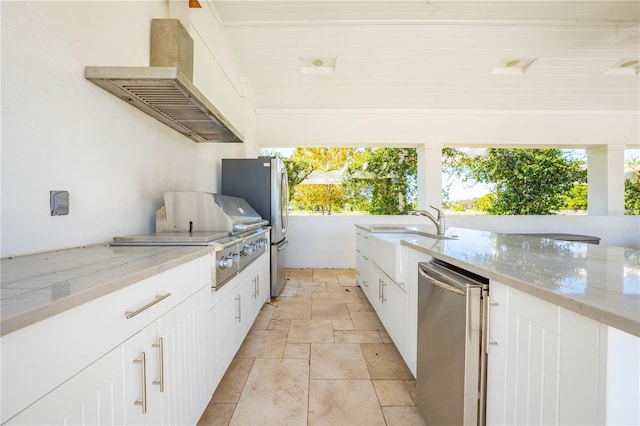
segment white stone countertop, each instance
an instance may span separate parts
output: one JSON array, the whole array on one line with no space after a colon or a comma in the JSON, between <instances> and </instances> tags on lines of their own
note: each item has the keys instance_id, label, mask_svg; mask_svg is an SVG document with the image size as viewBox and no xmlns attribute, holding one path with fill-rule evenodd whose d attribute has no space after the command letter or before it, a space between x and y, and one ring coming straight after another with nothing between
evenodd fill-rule
<instances>
[{"instance_id":1,"label":"white stone countertop","mask_svg":"<svg viewBox=\"0 0 640 426\"><path fill-rule=\"evenodd\" d=\"M213 248L204 246L160 247L113 247L108 244L98 244L84 247L11 257L1 259L0 281L1 335L7 334L120 289L137 282L210 253Z\"/></svg>"},{"instance_id":2,"label":"white stone countertop","mask_svg":"<svg viewBox=\"0 0 640 426\"><path fill-rule=\"evenodd\" d=\"M457 235L457 239L435 239L409 233L406 239L401 240L402 245L415 249L454 265L525 292L544 300L631 334L640 337L640 250L628 248L605 246L535 237L456 228L448 228L446 235ZM420 232L433 233L433 227L424 225L414 226L408 225L407 232ZM360 228L371 231L380 230L383 225L356 225ZM398 225L392 225L385 232L399 233Z\"/></svg>"}]
</instances>

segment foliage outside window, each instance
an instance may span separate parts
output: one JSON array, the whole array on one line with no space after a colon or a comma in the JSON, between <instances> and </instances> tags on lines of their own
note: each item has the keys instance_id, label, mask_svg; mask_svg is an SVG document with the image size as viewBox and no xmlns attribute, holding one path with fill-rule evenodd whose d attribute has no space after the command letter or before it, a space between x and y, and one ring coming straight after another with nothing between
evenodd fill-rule
<instances>
[{"instance_id":1,"label":"foliage outside window","mask_svg":"<svg viewBox=\"0 0 640 426\"><path fill-rule=\"evenodd\" d=\"M491 193L479 199L475 207L489 214L498 215L543 215L556 214L559 210L568 210L586 209L586 181L587 173L584 161L572 158L559 149L516 149L488 148L486 155L470 156L458 149L448 148L443 151L443 170L468 182L486 184L492 189Z\"/></svg>"},{"instance_id":2,"label":"foliage outside window","mask_svg":"<svg viewBox=\"0 0 640 426\"><path fill-rule=\"evenodd\" d=\"M284 158L289 177L290 204L295 210L321 214L328 214L353 212L386 215L404 215L415 209L417 186L417 154L415 148L296 148L288 158ZM312 183L308 183L314 171L318 177L325 173L334 172L332 176L339 175L340 180L318 178Z\"/></svg>"},{"instance_id":3,"label":"foliage outside window","mask_svg":"<svg viewBox=\"0 0 640 426\"><path fill-rule=\"evenodd\" d=\"M629 170L627 179L625 179L625 214L630 215L640 215L640 158L629 162L627 166Z\"/></svg>"}]
</instances>

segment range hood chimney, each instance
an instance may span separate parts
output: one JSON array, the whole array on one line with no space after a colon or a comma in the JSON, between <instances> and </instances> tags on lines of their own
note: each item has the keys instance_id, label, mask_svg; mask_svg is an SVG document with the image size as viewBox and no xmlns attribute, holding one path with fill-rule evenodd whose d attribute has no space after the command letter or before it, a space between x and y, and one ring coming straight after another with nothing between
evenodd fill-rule
<instances>
[{"instance_id":1,"label":"range hood chimney","mask_svg":"<svg viewBox=\"0 0 640 426\"><path fill-rule=\"evenodd\" d=\"M153 19L151 25L151 50L149 67L85 67L85 78L184 135L197 142L242 142L243 138L233 126L193 84L193 41L178 19Z\"/></svg>"}]
</instances>

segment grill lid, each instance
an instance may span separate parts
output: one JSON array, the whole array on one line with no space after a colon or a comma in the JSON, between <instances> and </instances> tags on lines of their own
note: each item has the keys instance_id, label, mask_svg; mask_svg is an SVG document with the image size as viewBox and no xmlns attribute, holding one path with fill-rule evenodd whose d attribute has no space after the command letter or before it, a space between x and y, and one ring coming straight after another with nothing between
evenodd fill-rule
<instances>
[{"instance_id":1,"label":"grill lid","mask_svg":"<svg viewBox=\"0 0 640 426\"><path fill-rule=\"evenodd\" d=\"M225 231L231 234L241 232L265 225L269 222L262 219L256 211L242 198L203 192L164 192L165 205L156 214L156 232L191 232L214 231Z\"/></svg>"}]
</instances>

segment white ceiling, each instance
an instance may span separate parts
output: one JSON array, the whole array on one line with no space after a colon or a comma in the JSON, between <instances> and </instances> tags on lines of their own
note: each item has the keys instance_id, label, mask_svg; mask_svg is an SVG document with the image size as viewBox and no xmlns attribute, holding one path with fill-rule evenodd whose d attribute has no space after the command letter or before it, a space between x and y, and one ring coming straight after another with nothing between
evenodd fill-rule
<instances>
[{"instance_id":1,"label":"white ceiling","mask_svg":"<svg viewBox=\"0 0 640 426\"><path fill-rule=\"evenodd\" d=\"M241 75L248 79L258 109L285 108L414 108L443 109L528 109L631 110L640 108L640 76L635 68L632 75L604 75L605 71L621 61L640 58L640 1L519 1L509 0L487 1L376 1L308 0L262 1L229 0L211 2L225 26ZM491 73L502 59L536 59L523 75L501 75ZM316 58L335 58L335 73L302 73L301 65Z\"/></svg>"}]
</instances>

